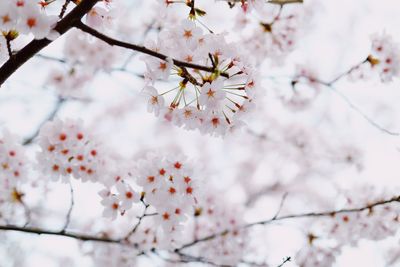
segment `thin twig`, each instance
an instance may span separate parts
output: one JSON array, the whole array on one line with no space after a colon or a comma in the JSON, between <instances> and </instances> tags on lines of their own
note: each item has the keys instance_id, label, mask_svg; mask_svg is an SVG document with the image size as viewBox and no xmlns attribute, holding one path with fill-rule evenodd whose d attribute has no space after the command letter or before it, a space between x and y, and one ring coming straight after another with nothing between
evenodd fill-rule
<instances>
[{"instance_id":1,"label":"thin twig","mask_svg":"<svg viewBox=\"0 0 400 267\"><path fill-rule=\"evenodd\" d=\"M342 73L330 81L328 82L313 78L312 80L317 83L327 87L328 88L334 93L344 100L348 105L351 109L355 111L361 116L370 124L377 129L389 135L396 136L400 136L400 132L397 132L391 131L378 124L363 111L358 107L345 95L339 91L333 86L343 78L349 75L356 69L367 62L368 62L368 58L355 65L346 71ZM311 80L310 77L304 76L300 76L302 77ZM299 81L292 81L292 85L293 83L294 82L299 83Z\"/></svg>"},{"instance_id":2,"label":"thin twig","mask_svg":"<svg viewBox=\"0 0 400 267\"><path fill-rule=\"evenodd\" d=\"M71 0L65 0L65 3L63 5L59 15L59 18L62 19L65 14L66 11L69 4L70 4Z\"/></svg>"},{"instance_id":3,"label":"thin twig","mask_svg":"<svg viewBox=\"0 0 400 267\"><path fill-rule=\"evenodd\" d=\"M70 204L69 209L67 213L65 223L61 231L61 232L65 232L68 227L70 223L71 215L74 205L74 191L71 182L69 183L70 189Z\"/></svg>"},{"instance_id":4,"label":"thin twig","mask_svg":"<svg viewBox=\"0 0 400 267\"><path fill-rule=\"evenodd\" d=\"M31 144L34 140L39 134L41 128L46 122L51 120L55 117L66 101L64 98L59 97L53 109L49 115L40 123L33 134L27 138L25 140L23 143L24 146L27 145Z\"/></svg>"},{"instance_id":5,"label":"thin twig","mask_svg":"<svg viewBox=\"0 0 400 267\"><path fill-rule=\"evenodd\" d=\"M141 216L138 217L138 221L137 222L129 233L122 239L127 240L137 231L137 230L141 223L144 217L149 216L146 212L149 207L149 205L143 202L142 202L144 205L144 210Z\"/></svg>"},{"instance_id":6,"label":"thin twig","mask_svg":"<svg viewBox=\"0 0 400 267\"><path fill-rule=\"evenodd\" d=\"M286 257L281 264L276 267L281 267L285 265L286 263L291 261L291 257Z\"/></svg>"},{"instance_id":7,"label":"thin twig","mask_svg":"<svg viewBox=\"0 0 400 267\"><path fill-rule=\"evenodd\" d=\"M288 192L285 192L283 195L277 211L273 218L274 219L276 219L279 215L281 211L285 201L288 195Z\"/></svg>"},{"instance_id":8,"label":"thin twig","mask_svg":"<svg viewBox=\"0 0 400 267\"><path fill-rule=\"evenodd\" d=\"M11 40L10 38L6 38L6 44L8 53L10 58L13 56L11 44Z\"/></svg>"}]
</instances>

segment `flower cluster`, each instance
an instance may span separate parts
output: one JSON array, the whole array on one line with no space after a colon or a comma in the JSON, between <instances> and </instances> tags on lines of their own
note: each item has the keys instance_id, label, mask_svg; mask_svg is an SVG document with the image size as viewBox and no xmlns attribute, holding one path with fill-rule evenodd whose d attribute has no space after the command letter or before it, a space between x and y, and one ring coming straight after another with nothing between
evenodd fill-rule
<instances>
[{"instance_id":1,"label":"flower cluster","mask_svg":"<svg viewBox=\"0 0 400 267\"><path fill-rule=\"evenodd\" d=\"M92 249L86 254L91 256L94 266L101 267L127 267L136 266L137 256L133 254L129 247L124 247L117 244L105 244L100 242L92 243Z\"/></svg>"},{"instance_id":2,"label":"flower cluster","mask_svg":"<svg viewBox=\"0 0 400 267\"><path fill-rule=\"evenodd\" d=\"M387 205L377 206L372 209L365 210L361 212L351 212L336 214L324 225L326 230L325 232L334 237L341 243L346 244L355 244L359 239L364 238L372 240L380 240L390 236L394 235L400 226L400 209L397 205ZM375 203L381 200L387 199L389 194L382 194L378 196L375 188L371 187L361 187L344 193L347 206L354 208L362 207L371 203ZM360 193L356 194L355 195L355 191ZM375 196L372 200L372 196Z\"/></svg>"},{"instance_id":3,"label":"flower cluster","mask_svg":"<svg viewBox=\"0 0 400 267\"><path fill-rule=\"evenodd\" d=\"M68 120L62 121L56 118L54 121L48 122L41 128L39 135L39 143L41 150L37 155L38 167L43 173L49 175L53 181L61 180L66 183L71 176L84 182L89 180L94 182L101 181L104 174L103 170L105 163L105 158L98 143L89 132L82 125L81 121Z\"/></svg>"},{"instance_id":4,"label":"flower cluster","mask_svg":"<svg viewBox=\"0 0 400 267\"><path fill-rule=\"evenodd\" d=\"M99 192L99 194L102 198L101 204L104 206L103 216L109 218L115 219L119 213L124 214L126 210L132 208L133 203L139 202L141 195L129 185L123 177L125 177L119 174L114 174L112 180L108 180L106 183L107 188ZM116 190L113 190L114 186Z\"/></svg>"},{"instance_id":5,"label":"flower cluster","mask_svg":"<svg viewBox=\"0 0 400 267\"><path fill-rule=\"evenodd\" d=\"M57 91L59 96L66 98L71 97L78 98L83 97L82 89L93 77L93 75L84 69L80 68L73 67L73 68L65 70L61 69L53 69L50 73L48 79L48 85L53 86Z\"/></svg>"},{"instance_id":6,"label":"flower cluster","mask_svg":"<svg viewBox=\"0 0 400 267\"><path fill-rule=\"evenodd\" d=\"M203 34L203 30L190 20L183 20L179 27L167 28L160 33L157 43L153 42L148 42L147 46L151 49L182 61L203 66L208 66L208 71L196 68L177 67L171 59L162 60L147 56L143 57L147 67L146 77L147 85L144 89L144 93L148 98L148 110L179 126L182 126L187 129L198 129L203 133L208 133L216 135L224 135L227 131L243 124L243 115L252 107L256 84L255 75L250 65L232 44L226 42L224 34ZM161 92L155 86L156 79L167 79L170 75L178 77L178 84L171 89Z\"/></svg>"},{"instance_id":7,"label":"flower cluster","mask_svg":"<svg viewBox=\"0 0 400 267\"><path fill-rule=\"evenodd\" d=\"M196 213L196 225L194 231L194 235L198 240L208 236L216 234L226 233L213 239L206 243L199 243L195 249L199 255L219 265L223 265L236 266L241 259L245 251L247 243L245 242L247 234L246 229L242 228L244 222L240 210L221 204L225 202L214 195L209 194L199 206Z\"/></svg>"},{"instance_id":8,"label":"flower cluster","mask_svg":"<svg viewBox=\"0 0 400 267\"><path fill-rule=\"evenodd\" d=\"M102 69L109 69L115 61L117 57L118 50L114 49L109 45L103 41L93 38L89 35L85 33L76 30L70 32L67 37L64 47L64 54L65 56L71 64L82 64L86 67L93 70Z\"/></svg>"},{"instance_id":9,"label":"flower cluster","mask_svg":"<svg viewBox=\"0 0 400 267\"><path fill-rule=\"evenodd\" d=\"M357 187L343 193L343 203L346 210L355 209L353 211L333 213L330 217L315 221L307 237L308 245L301 249L296 257L296 261L301 266L331 266L335 259L340 253L341 248L345 245L355 246L360 239L366 239L378 241L395 235L400 226L400 208L394 203L378 205L367 209L357 210L360 208L365 207L370 203L378 203L381 201L388 200L392 194L384 193L377 194L376 188L369 186Z\"/></svg>"},{"instance_id":10,"label":"flower cluster","mask_svg":"<svg viewBox=\"0 0 400 267\"><path fill-rule=\"evenodd\" d=\"M158 215L154 218L162 227L164 233L168 233L172 237L179 234L183 223L189 215L193 214L193 208L197 200L199 188L198 181L193 178L193 169L184 157L162 157L154 155L149 155L147 159L141 160L138 164L138 176L137 183L142 187L144 194L144 201L148 204L155 208Z\"/></svg>"},{"instance_id":11,"label":"flower cluster","mask_svg":"<svg viewBox=\"0 0 400 267\"><path fill-rule=\"evenodd\" d=\"M322 246L318 244L313 240L314 236L309 236L308 244L303 247L297 254L295 258L296 263L301 267L311 267L328 266L332 266L336 260L336 258L340 253L340 247Z\"/></svg>"},{"instance_id":12,"label":"flower cluster","mask_svg":"<svg viewBox=\"0 0 400 267\"><path fill-rule=\"evenodd\" d=\"M118 15L115 8L113 8L111 1L112 0L103 0L103 1L96 4L96 6L91 9L86 16L86 23L90 26L94 28L102 30L105 29L111 28L116 17Z\"/></svg>"},{"instance_id":13,"label":"flower cluster","mask_svg":"<svg viewBox=\"0 0 400 267\"><path fill-rule=\"evenodd\" d=\"M36 39L42 39L53 35L52 28L55 24L57 20L56 16L47 15L43 10L43 6L40 1L18 0L11 0L9 1L2 1L0 4L0 31L6 35L10 32L15 31L24 34L33 34Z\"/></svg>"},{"instance_id":14,"label":"flower cluster","mask_svg":"<svg viewBox=\"0 0 400 267\"><path fill-rule=\"evenodd\" d=\"M160 230L166 243L173 245L177 240L178 235L182 233L183 224L194 211L194 206L197 201L197 197L199 189L198 183L193 177L193 171L190 165L184 157L163 157L150 154L144 159L138 161L135 175L125 172L112 175L110 179L105 184L107 188L99 193L102 198L101 204L105 207L103 215L110 218L115 219L119 213L123 214L132 207L132 204L141 201L147 206L154 210L155 214L152 218L156 227L161 226ZM133 188L141 187L141 194Z\"/></svg>"},{"instance_id":15,"label":"flower cluster","mask_svg":"<svg viewBox=\"0 0 400 267\"><path fill-rule=\"evenodd\" d=\"M263 62L266 57L271 59L274 64L279 63L291 52L293 51L297 42L299 34L299 29L305 24L304 19L306 11L304 7L298 7L294 9L277 7L276 5L271 5L264 1L247 1L242 3L242 7L237 13L235 27L242 30L242 39L243 46L247 48L250 53L255 59L259 63ZM271 19L261 20L258 18L269 18Z\"/></svg>"},{"instance_id":16,"label":"flower cluster","mask_svg":"<svg viewBox=\"0 0 400 267\"><path fill-rule=\"evenodd\" d=\"M375 34L372 38L372 43L371 54L368 58L368 62L370 63L373 70L379 73L379 75L382 81L385 82L391 81L394 76L398 76L400 72L400 52L399 45L394 41L390 35L384 34Z\"/></svg>"},{"instance_id":17,"label":"flower cluster","mask_svg":"<svg viewBox=\"0 0 400 267\"><path fill-rule=\"evenodd\" d=\"M371 38L371 50L370 54L365 61L352 68L349 74L349 79L353 81L366 80L378 74L382 82L390 82L394 77L399 76L400 72L400 51L399 44L393 40L392 36L385 33L380 34L374 34Z\"/></svg>"},{"instance_id":18,"label":"flower cluster","mask_svg":"<svg viewBox=\"0 0 400 267\"><path fill-rule=\"evenodd\" d=\"M23 194L18 189L21 184L27 181L27 161L23 147L17 142L17 137L13 135L6 131L5 130L0 138L0 204L4 202L13 203L17 202L21 202Z\"/></svg>"}]
</instances>

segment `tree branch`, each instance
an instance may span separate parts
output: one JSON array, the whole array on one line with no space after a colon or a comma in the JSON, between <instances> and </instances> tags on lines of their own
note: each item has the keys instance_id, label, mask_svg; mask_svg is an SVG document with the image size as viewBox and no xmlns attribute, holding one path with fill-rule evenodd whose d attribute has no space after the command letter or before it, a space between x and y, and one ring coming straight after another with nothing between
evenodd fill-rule
<instances>
[{"instance_id":1,"label":"tree branch","mask_svg":"<svg viewBox=\"0 0 400 267\"><path fill-rule=\"evenodd\" d=\"M281 6L288 4L294 4L299 3L299 4L303 3L303 0L267 0L266 3L278 5L282 5ZM230 3L235 3L247 2L246 0L220 0Z\"/></svg>"},{"instance_id":2,"label":"tree branch","mask_svg":"<svg viewBox=\"0 0 400 267\"><path fill-rule=\"evenodd\" d=\"M400 203L400 195L389 199L375 202L359 208L353 208L330 211L322 212L314 212L308 213L287 215L251 223L243 225L240 229L246 229L258 225L264 225L272 223L276 221L281 221L289 219L305 218L310 217L330 217L336 215L335 214L361 212L367 210L371 210L375 207L389 204L397 202ZM113 239L106 237L100 237L63 231L52 231L39 228L29 227L23 227L11 225L0 225L0 230L9 231L15 231L28 233L61 236L68 237L83 241L94 241L119 244L124 245L130 245L123 238L119 239ZM198 239L184 245L172 252L180 255L187 255L180 252L184 249L206 241L211 240L229 233L229 229L222 232L217 233Z\"/></svg>"},{"instance_id":3,"label":"tree branch","mask_svg":"<svg viewBox=\"0 0 400 267\"><path fill-rule=\"evenodd\" d=\"M1 66L0 71L0 86L17 70L25 63L36 54L51 43L53 42L47 38L39 40L33 40L17 53L11 57ZM56 25L54 29L56 31L61 35L62 35L72 28L75 23L80 20L86 13L90 11L93 6L99 1L97 0L82 0L79 5L74 8L65 18L59 21Z\"/></svg>"},{"instance_id":4,"label":"tree branch","mask_svg":"<svg viewBox=\"0 0 400 267\"><path fill-rule=\"evenodd\" d=\"M51 235L68 237L83 241L95 241L109 243L121 243L121 241L117 239L112 239L105 237L98 237L94 236L75 233L63 231L54 231L31 227L21 227L13 225L0 225L0 230L9 231L15 231L35 234L42 235Z\"/></svg>"},{"instance_id":5,"label":"tree branch","mask_svg":"<svg viewBox=\"0 0 400 267\"><path fill-rule=\"evenodd\" d=\"M274 4L283 5L288 4L303 3L303 0L271 0L267 1L267 3Z\"/></svg>"},{"instance_id":6,"label":"tree branch","mask_svg":"<svg viewBox=\"0 0 400 267\"><path fill-rule=\"evenodd\" d=\"M349 75L356 69L370 60L368 56L366 59L353 66L344 72L335 77L335 78L328 82L321 80L309 77L305 75L299 76L324 86L330 89L334 93L340 97L344 101L348 104L349 107L360 115L370 124L374 127L383 132L389 135L396 136L400 136L400 132L391 131L385 128L377 123L358 107L345 95L336 89L334 85L345 77ZM292 80L292 86L300 82L296 80Z\"/></svg>"},{"instance_id":7,"label":"tree branch","mask_svg":"<svg viewBox=\"0 0 400 267\"><path fill-rule=\"evenodd\" d=\"M67 213L65 222L63 227L61 231L61 232L65 232L69 225L71 220L71 216L74 205L74 192L71 181L69 184L70 188L70 206Z\"/></svg>"},{"instance_id":8,"label":"tree branch","mask_svg":"<svg viewBox=\"0 0 400 267\"><path fill-rule=\"evenodd\" d=\"M394 197L390 199L378 201L372 204L369 204L363 207L359 208L354 208L337 210L333 211L321 212L315 212L299 214L295 214L283 216L274 217L270 219L251 223L243 225L240 229L245 229L250 228L257 225L264 225L269 224L276 221L280 221L290 219L304 218L311 217L328 217L343 213L348 213L361 212L365 210L370 210L375 207L392 203L399 202L400 204L400 195ZM203 242L208 241L227 234L231 231L226 230L221 232L217 233L195 240L180 247L175 251L180 251L187 248Z\"/></svg>"},{"instance_id":9,"label":"tree branch","mask_svg":"<svg viewBox=\"0 0 400 267\"><path fill-rule=\"evenodd\" d=\"M158 58L162 60L167 60L168 56L149 49L143 46L138 45L125 42L118 40L101 33L94 29L88 26L80 21L75 21L75 27L103 41L112 46L117 46L136 51ZM178 60L172 59L174 65L181 67L184 67L208 72L212 72L216 71L214 67L210 67L199 65ZM219 74L224 77L229 78L229 75L226 73Z\"/></svg>"}]
</instances>

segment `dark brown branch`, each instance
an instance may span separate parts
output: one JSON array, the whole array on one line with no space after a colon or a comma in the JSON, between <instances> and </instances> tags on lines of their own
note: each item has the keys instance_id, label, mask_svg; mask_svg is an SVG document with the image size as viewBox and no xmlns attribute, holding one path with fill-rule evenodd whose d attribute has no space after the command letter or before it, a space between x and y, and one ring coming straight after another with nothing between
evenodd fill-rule
<instances>
[{"instance_id":1,"label":"dark brown branch","mask_svg":"<svg viewBox=\"0 0 400 267\"><path fill-rule=\"evenodd\" d=\"M64 3L60 12L59 17L60 19L64 17L62 16L64 16L68 6L70 4L71 0L65 0L65 3Z\"/></svg>"},{"instance_id":2,"label":"dark brown branch","mask_svg":"<svg viewBox=\"0 0 400 267\"><path fill-rule=\"evenodd\" d=\"M6 38L6 43L8 54L10 58L13 56L11 44L11 40L8 38Z\"/></svg>"},{"instance_id":3,"label":"dark brown branch","mask_svg":"<svg viewBox=\"0 0 400 267\"><path fill-rule=\"evenodd\" d=\"M162 60L167 60L168 56L149 49L143 46L138 45L125 42L118 40L101 33L94 29L88 26L80 21L76 21L75 26L77 28L103 41L112 46L117 46L136 51L158 58ZM209 72L213 72L215 71L214 67L210 67L199 65L178 60L172 59L174 65L181 67L184 67ZM229 75L226 73L222 73L219 75L229 78Z\"/></svg>"},{"instance_id":4,"label":"dark brown branch","mask_svg":"<svg viewBox=\"0 0 400 267\"><path fill-rule=\"evenodd\" d=\"M51 43L53 42L47 38L39 40L33 40L17 53L11 57L1 66L0 71L0 86L17 70L25 63L36 54ZM80 20L86 13L90 11L92 7L96 4L98 0L82 0L79 5L72 10L66 17L58 22L54 29L56 31L61 35L62 35L72 28L75 23Z\"/></svg>"},{"instance_id":5,"label":"dark brown branch","mask_svg":"<svg viewBox=\"0 0 400 267\"><path fill-rule=\"evenodd\" d=\"M291 257L286 257L280 265L276 267L281 267L285 265L286 263L291 261Z\"/></svg>"},{"instance_id":6,"label":"dark brown branch","mask_svg":"<svg viewBox=\"0 0 400 267\"><path fill-rule=\"evenodd\" d=\"M243 225L241 228L244 229L250 228L257 225L264 225L272 223L276 221L280 221L289 219L293 219L313 217L330 217L336 215L336 214L347 213L361 212L365 210L371 210L375 207L397 202L400 202L400 195L394 197L390 199L379 201L372 204L369 204L363 207L359 208L354 208L337 210L333 211L321 212L314 212L308 213L287 215L285 216L274 217L270 219L251 223ZM180 251L187 248L203 242L211 240L227 234L231 231L226 230L221 232L210 235L193 241L182 246L175 251Z\"/></svg>"},{"instance_id":7,"label":"dark brown branch","mask_svg":"<svg viewBox=\"0 0 400 267\"><path fill-rule=\"evenodd\" d=\"M4 226L0 226L0 230L11 231L15 231L35 234L42 235L50 235L68 237L83 241L95 241L109 243L121 243L121 241L116 239L112 239L104 237L98 237L94 236L75 233L62 231L52 231L38 228L30 227L22 227L11 225L2 225Z\"/></svg>"},{"instance_id":8,"label":"dark brown branch","mask_svg":"<svg viewBox=\"0 0 400 267\"><path fill-rule=\"evenodd\" d=\"M282 216L261 221L250 223L242 226L241 228L244 229L252 227L256 225L264 225L283 220L292 219L314 217L330 217L336 215L335 214L361 212L367 210L371 210L375 207L397 202L400 203L400 196L397 196L390 199L378 201L360 208L354 208L323 212L315 212ZM95 241L109 243L114 243L124 245L130 245L122 239L113 239L105 237L100 237L69 232L61 231L52 231L39 228L29 227L23 227L11 225L0 225L0 230L11 231L15 231L28 233L61 236L68 237L83 241ZM228 234L230 230L225 230L225 231L204 237L205 238L197 239L190 243L184 245L173 252L183 257L188 257L190 261L197 260L205 260L202 258L198 258L182 253L181 251L186 248L191 247L199 243L214 239L221 236Z\"/></svg>"}]
</instances>

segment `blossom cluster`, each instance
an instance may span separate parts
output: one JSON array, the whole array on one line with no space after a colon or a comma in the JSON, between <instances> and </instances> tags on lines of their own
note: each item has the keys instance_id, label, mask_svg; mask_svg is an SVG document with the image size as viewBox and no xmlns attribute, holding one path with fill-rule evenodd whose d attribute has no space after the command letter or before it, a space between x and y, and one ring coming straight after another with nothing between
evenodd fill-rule
<instances>
[{"instance_id":1,"label":"blossom cluster","mask_svg":"<svg viewBox=\"0 0 400 267\"><path fill-rule=\"evenodd\" d=\"M239 208L230 206L219 197L208 192L207 196L201 202L196 211L196 222L194 230L194 235L198 240L211 235L218 234L220 235L206 243L199 243L196 248L192 248L199 256L203 257L219 265L223 265L236 266L242 258L245 253L247 246L247 239L248 231L243 227L244 223L241 210Z\"/></svg>"},{"instance_id":2,"label":"blossom cluster","mask_svg":"<svg viewBox=\"0 0 400 267\"><path fill-rule=\"evenodd\" d=\"M163 239L168 240L168 243L173 244L178 241L180 235L183 229L183 224L194 211L194 206L197 202L197 197L199 189L198 181L193 176L193 170L191 166L183 156L179 157L165 157L149 154L146 158L138 161L134 174L125 173L125 175L118 174L113 176L109 181L105 183L107 188L99 193L102 198L101 204L105 207L103 215L110 218L115 219L119 213L123 214L131 208L133 204L141 201L147 206L154 210L155 214L152 218L156 228L161 225ZM140 188L140 193L136 188Z\"/></svg>"},{"instance_id":3,"label":"blossom cluster","mask_svg":"<svg viewBox=\"0 0 400 267\"><path fill-rule=\"evenodd\" d=\"M364 62L352 68L349 74L349 78L352 80L368 79L374 74L379 76L382 82L386 83L392 81L393 77L398 77L400 73L400 48L399 44L395 41L391 35L384 33L379 34L374 34L371 38L371 50L370 54Z\"/></svg>"},{"instance_id":4,"label":"blossom cluster","mask_svg":"<svg viewBox=\"0 0 400 267\"><path fill-rule=\"evenodd\" d=\"M354 245L359 239L363 238L373 240L380 240L386 238L395 234L400 226L400 208L396 205L383 205L359 212L350 212L335 214L331 220L327 221L324 226L325 232L335 238L341 243ZM367 186L344 192L345 199L347 206L354 208L362 207L371 203L375 203L386 199L392 194L378 194L375 188ZM356 194L355 195L355 191L360 193Z\"/></svg>"},{"instance_id":5,"label":"blossom cluster","mask_svg":"<svg viewBox=\"0 0 400 267\"><path fill-rule=\"evenodd\" d=\"M52 28L55 24L57 20L56 16L47 15L44 11L45 2L24 0L11 0L9 1L2 1L0 4L0 31L7 35L11 31L16 31L23 34L33 34L36 39L42 39L48 37L52 34Z\"/></svg>"},{"instance_id":6,"label":"blossom cluster","mask_svg":"<svg viewBox=\"0 0 400 267\"><path fill-rule=\"evenodd\" d=\"M163 60L148 56L143 56L147 69L145 76L147 84L143 91L148 98L148 109L166 120L190 130L198 129L203 133L208 133L216 135L223 135L228 131L244 123L243 115L252 107L256 88L256 75L250 64L244 56L240 54L235 45L226 41L224 34L204 34L202 28L198 27L194 21L184 19L178 27L168 27L160 33L157 42L149 41L146 46L154 51L162 53L170 57L184 62L209 67L209 72L195 67L190 68L178 66L169 58ZM170 75L178 78L178 83L171 89L161 92L155 85L156 79L167 79Z\"/></svg>"},{"instance_id":7,"label":"blossom cluster","mask_svg":"<svg viewBox=\"0 0 400 267\"><path fill-rule=\"evenodd\" d=\"M63 121L59 119L55 119L42 126L39 135L39 143L41 150L37 155L38 167L41 171L55 181L61 180L66 183L71 176L84 182L89 181L101 181L104 174L103 170L106 160L101 147L97 141L88 130L85 129L81 120L68 120Z\"/></svg>"},{"instance_id":8,"label":"blossom cluster","mask_svg":"<svg viewBox=\"0 0 400 267\"><path fill-rule=\"evenodd\" d=\"M394 76L398 76L400 72L400 51L398 43L396 43L390 35L384 34L375 34L372 38L372 43L371 54L368 60L373 70L379 73L379 75L382 81L385 82L391 81Z\"/></svg>"},{"instance_id":9,"label":"blossom cluster","mask_svg":"<svg viewBox=\"0 0 400 267\"><path fill-rule=\"evenodd\" d=\"M96 39L85 33L76 30L71 32L67 37L66 42L64 46L64 54L70 63L75 64L79 63L84 65L89 68L95 69L106 69L110 68L117 58L118 50L114 49L109 45L103 41Z\"/></svg>"},{"instance_id":10,"label":"blossom cluster","mask_svg":"<svg viewBox=\"0 0 400 267\"><path fill-rule=\"evenodd\" d=\"M0 138L0 204L5 203L12 203L21 202L23 194L19 190L20 185L27 181L27 176L28 172L27 167L27 160L24 149L18 142L17 137L6 131L4 131Z\"/></svg>"},{"instance_id":11,"label":"blossom cluster","mask_svg":"<svg viewBox=\"0 0 400 267\"><path fill-rule=\"evenodd\" d=\"M243 48L244 46L259 64L263 62L266 58L271 59L272 64L281 63L289 53L293 51L298 41L301 27L305 25L306 8L302 6L292 9L288 7L283 8L275 5L268 4L267 1L247 1L242 3L240 8L236 17L235 29L241 30Z\"/></svg>"},{"instance_id":12,"label":"blossom cluster","mask_svg":"<svg viewBox=\"0 0 400 267\"><path fill-rule=\"evenodd\" d=\"M368 186L363 186L344 192L342 196L345 208L348 212L342 212L334 213L329 217L315 221L307 237L308 243L296 256L296 262L303 266L331 266L341 251L342 246L347 245L356 246L359 239L366 239L378 241L395 235L400 226L400 209L397 204L391 203L386 204L382 202L388 200L391 195L387 192L383 193L378 193L375 188ZM382 204L366 209L359 209L373 203L379 203L381 200Z\"/></svg>"},{"instance_id":13,"label":"blossom cluster","mask_svg":"<svg viewBox=\"0 0 400 267\"><path fill-rule=\"evenodd\" d=\"M48 84L56 89L59 95L66 97L83 97L84 95L82 88L94 78L96 71L101 70L109 71L118 58L119 50L98 39L93 38L89 35L78 30L72 30L67 34L64 46L64 56L66 59L66 63L72 67L61 69L55 69L51 72L49 74L47 81Z\"/></svg>"},{"instance_id":14,"label":"blossom cluster","mask_svg":"<svg viewBox=\"0 0 400 267\"><path fill-rule=\"evenodd\" d=\"M47 84L54 87L57 91L59 96L65 98L71 97L76 98L82 98L84 95L82 89L93 77L94 75L85 69L81 68L74 67L70 69L61 69L55 68L50 72L47 80Z\"/></svg>"},{"instance_id":15,"label":"blossom cluster","mask_svg":"<svg viewBox=\"0 0 400 267\"><path fill-rule=\"evenodd\" d=\"M86 23L91 27L101 30L108 29L112 27L115 19L118 14L116 11L115 7L113 5L113 1L111 0L103 0L95 5L88 13L86 16Z\"/></svg>"}]
</instances>

